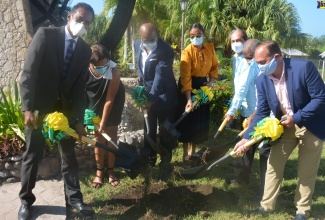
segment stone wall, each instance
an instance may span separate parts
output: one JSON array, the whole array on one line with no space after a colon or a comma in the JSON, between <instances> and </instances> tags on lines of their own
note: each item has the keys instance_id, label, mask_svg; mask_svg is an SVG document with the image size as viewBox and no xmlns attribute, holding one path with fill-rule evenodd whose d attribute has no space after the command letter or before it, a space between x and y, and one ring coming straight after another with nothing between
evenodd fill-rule
<instances>
[{"instance_id":1,"label":"stone wall","mask_svg":"<svg viewBox=\"0 0 325 220\"><path fill-rule=\"evenodd\" d=\"M14 1L10 0L0 0L0 68L1 69L0 76L0 86L5 87L7 86L9 81L13 82L13 81L17 80L22 70L26 52L33 35L33 30L29 4L29 0L18 0Z\"/></svg>"}]
</instances>

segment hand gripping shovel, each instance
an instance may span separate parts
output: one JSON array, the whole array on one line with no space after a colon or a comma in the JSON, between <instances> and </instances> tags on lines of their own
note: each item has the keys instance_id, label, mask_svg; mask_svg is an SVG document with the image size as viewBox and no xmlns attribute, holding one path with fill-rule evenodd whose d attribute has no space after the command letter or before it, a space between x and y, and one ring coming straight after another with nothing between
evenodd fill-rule
<instances>
[{"instance_id":1,"label":"hand gripping shovel","mask_svg":"<svg viewBox=\"0 0 325 220\"><path fill-rule=\"evenodd\" d=\"M87 129L94 130L95 127L98 131L99 129L100 117L96 116L95 112L93 110L87 109L85 110L84 123L89 128ZM100 134L108 141L118 150L119 148L113 141L110 136L106 133L102 131Z\"/></svg>"},{"instance_id":2,"label":"hand gripping shovel","mask_svg":"<svg viewBox=\"0 0 325 220\"><path fill-rule=\"evenodd\" d=\"M283 126L279 124L281 123L281 122L286 120L288 118L284 117L279 121L278 119L274 118L267 118L260 121L254 129L256 130L252 137L252 139L247 142L243 145L247 148L248 148L266 138L270 138L273 141L279 138L283 132ZM230 153L224 156L211 164L207 169L207 171L211 170L211 168L217 165L223 161L231 157L235 156L237 152L233 150Z\"/></svg>"},{"instance_id":3,"label":"hand gripping shovel","mask_svg":"<svg viewBox=\"0 0 325 220\"><path fill-rule=\"evenodd\" d=\"M65 138L66 134L77 139L79 139L79 135L76 132L76 131L69 127L69 123L67 119L62 113L55 112L45 116L44 121L42 133L45 138L51 140L49 141L55 142L59 141ZM110 147L106 145L95 141L87 137L83 136L82 137L82 141L101 148L105 150L109 151L121 157L128 157L128 155L126 155L121 152Z\"/></svg>"},{"instance_id":4,"label":"hand gripping shovel","mask_svg":"<svg viewBox=\"0 0 325 220\"><path fill-rule=\"evenodd\" d=\"M251 140L244 145L247 147L249 147L257 143L265 138L271 138L272 140L273 141L279 138L283 132L283 126L279 124L287 119L286 118L282 118L280 122L277 118L267 118L263 119L259 122L258 123L256 127L254 127L255 131L253 135ZM199 173L203 173L210 170L213 166L215 166L228 158L232 157L237 153L233 151L219 159L211 164L206 171L204 168L208 165L203 165L184 170L183 169L181 173L183 177L189 177L187 178L194 177ZM234 144L232 143L227 143L221 147L217 147L216 149L220 149L220 151L219 155L224 155L224 153L228 151L229 147L229 144ZM241 139L241 136L247 131L245 130L244 130L238 134L232 141L236 142ZM211 149L215 150L214 147Z\"/></svg>"}]
</instances>

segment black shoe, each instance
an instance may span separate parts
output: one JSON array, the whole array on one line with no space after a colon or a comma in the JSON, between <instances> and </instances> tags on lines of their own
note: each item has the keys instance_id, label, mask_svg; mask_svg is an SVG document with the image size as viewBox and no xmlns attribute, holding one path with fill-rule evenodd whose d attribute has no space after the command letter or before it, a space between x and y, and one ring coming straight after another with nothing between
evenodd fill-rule
<instances>
[{"instance_id":1,"label":"black shoe","mask_svg":"<svg viewBox=\"0 0 325 220\"><path fill-rule=\"evenodd\" d=\"M22 204L18 212L18 220L27 220L31 219L31 206L29 205L24 205Z\"/></svg>"},{"instance_id":2,"label":"black shoe","mask_svg":"<svg viewBox=\"0 0 325 220\"><path fill-rule=\"evenodd\" d=\"M305 215L301 214L297 214L294 219L295 220L307 220L307 217Z\"/></svg>"},{"instance_id":3,"label":"black shoe","mask_svg":"<svg viewBox=\"0 0 325 220\"><path fill-rule=\"evenodd\" d=\"M88 217L91 217L95 215L95 213L93 209L88 205L82 202L78 202L80 203L69 204L65 205L67 206L67 208L78 210L77 211L84 215Z\"/></svg>"},{"instance_id":4,"label":"black shoe","mask_svg":"<svg viewBox=\"0 0 325 220\"><path fill-rule=\"evenodd\" d=\"M262 206L259 206L259 207L250 211L249 214L259 214L264 215L268 214Z\"/></svg>"}]
</instances>

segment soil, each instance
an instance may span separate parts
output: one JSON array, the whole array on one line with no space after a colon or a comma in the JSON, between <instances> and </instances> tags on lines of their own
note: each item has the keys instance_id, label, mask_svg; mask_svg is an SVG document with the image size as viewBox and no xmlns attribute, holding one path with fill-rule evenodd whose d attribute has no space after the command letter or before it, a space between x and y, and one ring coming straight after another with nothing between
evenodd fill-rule
<instances>
[{"instance_id":1,"label":"soil","mask_svg":"<svg viewBox=\"0 0 325 220\"><path fill-rule=\"evenodd\" d=\"M120 219L139 219L143 220L152 219L181 219L186 216L199 214L203 217L208 217L210 212L214 212L223 209L227 209L226 204L238 205L238 197L233 193L222 190L209 185L183 185L173 186L172 184L160 183L159 182L146 188L144 183L140 188L131 188L114 195L112 199L102 206L102 213L110 213L109 216L107 214L102 216L103 219L111 218Z\"/></svg>"}]
</instances>

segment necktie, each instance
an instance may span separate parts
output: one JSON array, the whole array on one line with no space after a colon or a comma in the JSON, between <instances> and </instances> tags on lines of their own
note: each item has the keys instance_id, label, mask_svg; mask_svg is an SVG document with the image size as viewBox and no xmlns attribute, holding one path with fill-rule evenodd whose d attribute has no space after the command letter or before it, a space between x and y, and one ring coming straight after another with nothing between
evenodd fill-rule
<instances>
[{"instance_id":1,"label":"necktie","mask_svg":"<svg viewBox=\"0 0 325 220\"><path fill-rule=\"evenodd\" d=\"M69 42L64 60L64 66L63 75L63 79L65 79L67 75L69 67L73 53L73 46L74 40L72 39L70 39Z\"/></svg>"}]
</instances>

